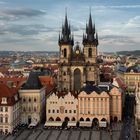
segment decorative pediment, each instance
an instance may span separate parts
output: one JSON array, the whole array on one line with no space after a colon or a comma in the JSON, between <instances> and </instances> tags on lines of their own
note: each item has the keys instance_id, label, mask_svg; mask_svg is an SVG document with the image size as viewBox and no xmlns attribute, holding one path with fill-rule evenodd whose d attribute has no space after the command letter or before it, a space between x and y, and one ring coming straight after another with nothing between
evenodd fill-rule
<instances>
[{"instance_id":1,"label":"decorative pediment","mask_svg":"<svg viewBox=\"0 0 140 140\"><path fill-rule=\"evenodd\" d=\"M84 91L83 91L79 93L78 97L83 96L87 96L87 93Z\"/></svg>"}]
</instances>

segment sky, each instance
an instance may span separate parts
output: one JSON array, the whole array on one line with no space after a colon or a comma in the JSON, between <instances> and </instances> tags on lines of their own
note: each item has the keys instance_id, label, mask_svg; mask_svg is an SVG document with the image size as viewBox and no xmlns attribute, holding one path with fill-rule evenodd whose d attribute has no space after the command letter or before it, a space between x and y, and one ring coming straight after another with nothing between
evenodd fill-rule
<instances>
[{"instance_id":1,"label":"sky","mask_svg":"<svg viewBox=\"0 0 140 140\"><path fill-rule=\"evenodd\" d=\"M65 10L67 10L68 19L71 25L72 31L74 35L74 41L79 42L81 47L83 47L82 42L82 37L85 30L86 24L89 18L89 12L91 7L91 11L93 22L95 22L96 30L98 33L99 39L99 43L98 50L101 52L110 52L134 50L140 50L140 0L0 0L0 50L26 51L59 51L58 40L58 36L64 21L65 14Z\"/></svg>"}]
</instances>

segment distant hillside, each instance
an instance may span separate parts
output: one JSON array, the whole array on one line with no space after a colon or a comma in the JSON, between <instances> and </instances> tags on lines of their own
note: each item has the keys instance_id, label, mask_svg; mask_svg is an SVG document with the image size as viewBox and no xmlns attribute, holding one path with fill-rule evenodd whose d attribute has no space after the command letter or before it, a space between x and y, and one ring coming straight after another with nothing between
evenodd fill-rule
<instances>
[{"instance_id":1,"label":"distant hillside","mask_svg":"<svg viewBox=\"0 0 140 140\"><path fill-rule=\"evenodd\" d=\"M135 50L133 51L120 51L116 53L119 55L125 55L130 56L128 55L140 56L140 50Z\"/></svg>"}]
</instances>

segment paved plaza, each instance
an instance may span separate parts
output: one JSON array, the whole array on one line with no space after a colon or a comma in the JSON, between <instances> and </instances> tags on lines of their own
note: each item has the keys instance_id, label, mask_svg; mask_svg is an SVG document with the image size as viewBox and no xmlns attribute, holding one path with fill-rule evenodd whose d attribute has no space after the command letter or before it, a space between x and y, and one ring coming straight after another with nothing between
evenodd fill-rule
<instances>
[{"instance_id":1,"label":"paved plaza","mask_svg":"<svg viewBox=\"0 0 140 140\"><path fill-rule=\"evenodd\" d=\"M0 140L118 140L120 135L121 127L123 125L119 124L116 124L118 125L114 126L113 132L111 133L106 130L101 130L87 129L82 129L72 130L74 129L66 130L55 130L53 129L49 130L45 130L41 127L39 127L35 129L30 129L18 130L20 131L13 136L11 135L4 136L2 135L0 136Z\"/></svg>"}]
</instances>

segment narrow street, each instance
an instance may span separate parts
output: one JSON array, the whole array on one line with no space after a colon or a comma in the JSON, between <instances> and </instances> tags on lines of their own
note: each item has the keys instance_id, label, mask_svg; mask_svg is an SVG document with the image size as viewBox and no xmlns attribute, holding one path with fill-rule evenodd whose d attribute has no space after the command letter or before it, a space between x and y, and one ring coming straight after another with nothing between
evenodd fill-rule
<instances>
[{"instance_id":1,"label":"narrow street","mask_svg":"<svg viewBox=\"0 0 140 140\"><path fill-rule=\"evenodd\" d=\"M120 138L120 140L138 140L136 139L136 135L135 133L133 124L135 123L133 123L134 115L133 117L134 113L134 109L135 97L132 95L126 95L125 106L124 121L124 122Z\"/></svg>"}]
</instances>

